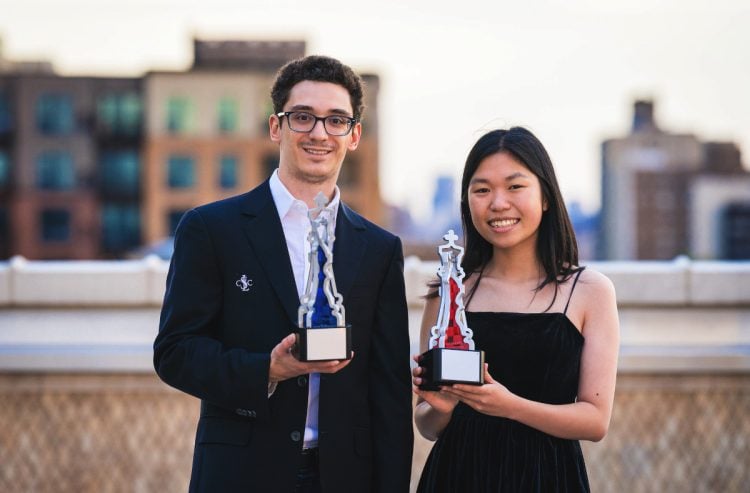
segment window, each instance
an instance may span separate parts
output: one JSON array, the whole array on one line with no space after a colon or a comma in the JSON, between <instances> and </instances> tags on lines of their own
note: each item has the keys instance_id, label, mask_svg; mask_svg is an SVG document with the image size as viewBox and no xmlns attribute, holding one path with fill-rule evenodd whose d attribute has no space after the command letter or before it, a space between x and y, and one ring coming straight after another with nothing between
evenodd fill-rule
<instances>
[{"instance_id":1,"label":"window","mask_svg":"<svg viewBox=\"0 0 750 493\"><path fill-rule=\"evenodd\" d=\"M65 190L74 188L75 184L75 173L72 156L68 152L62 151L48 151L40 154L37 159L37 174L36 176L38 188L45 190Z\"/></svg>"},{"instance_id":2,"label":"window","mask_svg":"<svg viewBox=\"0 0 750 493\"><path fill-rule=\"evenodd\" d=\"M268 132L268 120L270 115L276 113L273 103L272 98L266 98L261 105L262 107L262 112L258 116L259 124L259 128L264 132Z\"/></svg>"},{"instance_id":3,"label":"window","mask_svg":"<svg viewBox=\"0 0 750 493\"><path fill-rule=\"evenodd\" d=\"M8 239L9 235L9 231L8 212L7 208L0 206L0 243Z\"/></svg>"},{"instance_id":4,"label":"window","mask_svg":"<svg viewBox=\"0 0 750 493\"><path fill-rule=\"evenodd\" d=\"M138 153L134 150L119 150L117 151L106 151L102 153L100 165L101 183L103 191L131 195L137 195L139 188L139 169L140 167Z\"/></svg>"},{"instance_id":5,"label":"window","mask_svg":"<svg viewBox=\"0 0 750 493\"><path fill-rule=\"evenodd\" d=\"M10 235L10 230L8 216L8 212L6 208L0 206L0 259L5 259L9 257L10 253L10 244L11 240Z\"/></svg>"},{"instance_id":6,"label":"window","mask_svg":"<svg viewBox=\"0 0 750 493\"><path fill-rule=\"evenodd\" d=\"M3 93L0 93L0 134L9 133L12 127L9 101L7 95Z\"/></svg>"},{"instance_id":7,"label":"window","mask_svg":"<svg viewBox=\"0 0 750 493\"><path fill-rule=\"evenodd\" d=\"M168 213L168 218L169 232L169 236L174 236L178 225L181 219L185 212L184 210L174 210Z\"/></svg>"},{"instance_id":8,"label":"window","mask_svg":"<svg viewBox=\"0 0 750 493\"><path fill-rule=\"evenodd\" d=\"M263 161L264 179L271 176L276 168L278 167L279 163L279 158L278 154L269 154L263 157Z\"/></svg>"},{"instance_id":9,"label":"window","mask_svg":"<svg viewBox=\"0 0 750 493\"><path fill-rule=\"evenodd\" d=\"M36 118L37 128L42 134L49 135L63 135L72 133L74 129L74 115L72 98L68 95L64 94L42 94L37 101L36 110Z\"/></svg>"},{"instance_id":10,"label":"window","mask_svg":"<svg viewBox=\"0 0 750 493\"><path fill-rule=\"evenodd\" d=\"M746 260L750 259L750 202L738 202L728 204L721 213L720 218L720 238L722 246L721 258L732 260Z\"/></svg>"},{"instance_id":11,"label":"window","mask_svg":"<svg viewBox=\"0 0 750 493\"><path fill-rule=\"evenodd\" d=\"M192 130L194 121L194 108L192 103L187 97L171 97L167 103L167 128L170 133L184 133Z\"/></svg>"},{"instance_id":12,"label":"window","mask_svg":"<svg viewBox=\"0 0 750 493\"><path fill-rule=\"evenodd\" d=\"M121 93L119 94L108 94L101 97L98 102L97 107L97 114L101 128L113 135L132 136L140 134L142 114L142 102L139 94L129 93Z\"/></svg>"},{"instance_id":13,"label":"window","mask_svg":"<svg viewBox=\"0 0 750 493\"><path fill-rule=\"evenodd\" d=\"M237 185L237 180L238 160L236 156L232 155L222 155L220 159L219 182L221 188L226 189L235 188Z\"/></svg>"},{"instance_id":14,"label":"window","mask_svg":"<svg viewBox=\"0 0 750 493\"><path fill-rule=\"evenodd\" d=\"M6 153L0 150L0 188L2 188L8 184L10 180L10 164L9 159Z\"/></svg>"},{"instance_id":15,"label":"window","mask_svg":"<svg viewBox=\"0 0 750 493\"><path fill-rule=\"evenodd\" d=\"M235 99L227 98L223 98L219 101L218 112L218 127L220 132L225 133L232 133L237 130L238 122L238 104Z\"/></svg>"},{"instance_id":16,"label":"window","mask_svg":"<svg viewBox=\"0 0 750 493\"><path fill-rule=\"evenodd\" d=\"M138 206L133 204L125 204L105 203L102 208L102 244L105 250L112 252L123 251L140 245L140 212Z\"/></svg>"},{"instance_id":17,"label":"window","mask_svg":"<svg viewBox=\"0 0 750 493\"><path fill-rule=\"evenodd\" d=\"M171 155L168 160L168 178L167 183L170 188L189 188L195 185L196 178L194 157L181 155Z\"/></svg>"},{"instance_id":18,"label":"window","mask_svg":"<svg viewBox=\"0 0 750 493\"><path fill-rule=\"evenodd\" d=\"M58 242L70 240L71 227L70 222L71 219L69 210L61 209L46 209L41 212L42 236L42 240L46 242Z\"/></svg>"}]
</instances>

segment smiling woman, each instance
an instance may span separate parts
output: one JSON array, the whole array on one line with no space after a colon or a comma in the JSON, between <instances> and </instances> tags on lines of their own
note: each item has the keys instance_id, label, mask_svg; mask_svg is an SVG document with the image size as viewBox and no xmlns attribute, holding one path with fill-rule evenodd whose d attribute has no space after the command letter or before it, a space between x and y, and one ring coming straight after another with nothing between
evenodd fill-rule
<instances>
[{"instance_id":1,"label":"smiling woman","mask_svg":"<svg viewBox=\"0 0 750 493\"><path fill-rule=\"evenodd\" d=\"M605 276L579 266L574 232L564 206L550 158L538 138L522 127L485 133L470 151L464 170L460 202L467 250L461 265L467 274L466 319L474 334L475 346L486 353L484 384L479 386L457 384L441 387L439 391L419 390L424 370L418 365L413 372L414 391L419 397L414 419L422 436L436 441L423 471L418 490L426 492L517 491L589 491L589 483L578 439L598 441L607 433L613 404L619 340L619 327L613 286ZM422 326L422 353L440 303L434 290L428 294Z\"/></svg>"},{"instance_id":2,"label":"smiling woman","mask_svg":"<svg viewBox=\"0 0 750 493\"><path fill-rule=\"evenodd\" d=\"M469 194L469 206L473 223L482 237L486 239L495 247L502 248L517 246L525 242L532 251L536 246L539 226L543 212L548 208L542 194L539 179L520 162L507 152L490 155L482 161L470 181Z\"/></svg>"}]
</instances>

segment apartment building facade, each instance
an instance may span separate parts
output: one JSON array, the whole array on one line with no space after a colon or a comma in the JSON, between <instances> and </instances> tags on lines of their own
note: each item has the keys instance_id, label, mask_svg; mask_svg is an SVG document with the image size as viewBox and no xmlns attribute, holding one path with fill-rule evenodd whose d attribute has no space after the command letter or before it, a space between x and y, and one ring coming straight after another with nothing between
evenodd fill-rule
<instances>
[{"instance_id":1,"label":"apartment building facade","mask_svg":"<svg viewBox=\"0 0 750 493\"><path fill-rule=\"evenodd\" d=\"M31 259L123 258L143 246L170 239L183 212L198 205L247 191L265 180L278 165L278 147L268 138L268 118L272 111L269 90L276 72L285 62L305 55L305 41L216 41L194 40L195 64L185 71L152 71L141 77L120 78L60 76L36 63L33 67L4 64L0 76L0 259L19 254ZM344 200L369 219L383 223L383 207L379 191L378 166L377 106L378 76L363 74L367 89L365 132L359 149L346 157L339 182Z\"/></svg>"},{"instance_id":2,"label":"apartment building facade","mask_svg":"<svg viewBox=\"0 0 750 493\"><path fill-rule=\"evenodd\" d=\"M746 212L750 204L750 172L743 167L739 148L733 142L703 142L691 134L675 134L660 129L655 120L653 101L637 101L634 106L633 126L628 136L606 140L602 145L602 203L598 254L599 258L611 260L667 260L683 255L701 259L734 258L750 258L750 247L748 235L740 229L747 223Z\"/></svg>"},{"instance_id":3,"label":"apartment building facade","mask_svg":"<svg viewBox=\"0 0 750 493\"><path fill-rule=\"evenodd\" d=\"M4 256L18 254L37 259L82 259L115 256L139 243L139 162L142 110L139 78L60 77L54 74L5 73L1 75L0 113L4 113L0 140L1 226L4 230L1 249Z\"/></svg>"}]
</instances>

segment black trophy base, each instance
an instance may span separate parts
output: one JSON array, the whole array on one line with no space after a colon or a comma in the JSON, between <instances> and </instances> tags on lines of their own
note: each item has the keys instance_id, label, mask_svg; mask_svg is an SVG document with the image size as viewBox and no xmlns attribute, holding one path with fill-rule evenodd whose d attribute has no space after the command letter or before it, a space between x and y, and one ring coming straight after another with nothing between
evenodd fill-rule
<instances>
[{"instance_id":1,"label":"black trophy base","mask_svg":"<svg viewBox=\"0 0 750 493\"><path fill-rule=\"evenodd\" d=\"M300 361L306 362L340 360L347 360L351 358L352 349L351 336L351 324L341 327L296 328L297 337L295 355Z\"/></svg>"},{"instance_id":2,"label":"black trophy base","mask_svg":"<svg viewBox=\"0 0 750 493\"><path fill-rule=\"evenodd\" d=\"M434 348L421 355L419 366L423 368L423 372L421 376L423 383L418 387L423 390L439 390L440 386L445 386L458 383L462 384L477 385L484 385L484 352L479 350L465 350L438 348Z\"/></svg>"}]
</instances>

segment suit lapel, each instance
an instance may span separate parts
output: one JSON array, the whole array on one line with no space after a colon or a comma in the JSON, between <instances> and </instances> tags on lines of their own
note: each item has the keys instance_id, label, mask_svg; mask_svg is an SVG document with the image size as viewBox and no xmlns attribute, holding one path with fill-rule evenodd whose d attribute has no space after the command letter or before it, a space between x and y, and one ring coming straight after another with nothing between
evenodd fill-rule
<instances>
[{"instance_id":1,"label":"suit lapel","mask_svg":"<svg viewBox=\"0 0 750 493\"><path fill-rule=\"evenodd\" d=\"M293 326L297 325L299 302L294 276L281 223L270 192L270 187L267 181L249 193L242 205L242 212L247 218L244 228L244 232L266 274L272 287L281 301ZM366 246L363 234L365 227L360 218L342 203L337 214L334 248L334 273L337 289L345 300L355 280L366 250Z\"/></svg>"},{"instance_id":2,"label":"suit lapel","mask_svg":"<svg viewBox=\"0 0 750 493\"><path fill-rule=\"evenodd\" d=\"M297 326L297 314L299 306L299 299L294 280L294 276L282 227L277 210L273 201L268 180L249 193L242 207L242 213L248 217L244 227L244 232L266 274L267 278L281 301L288 316L293 326Z\"/></svg>"},{"instance_id":3,"label":"suit lapel","mask_svg":"<svg viewBox=\"0 0 750 493\"><path fill-rule=\"evenodd\" d=\"M337 214L334 248L334 273L337 289L345 301L357 275L359 266L365 254L366 246L363 234L365 227L360 218L355 215L347 206L342 203Z\"/></svg>"}]
</instances>

